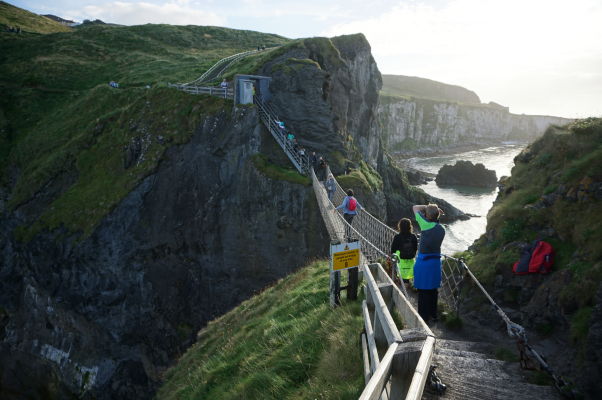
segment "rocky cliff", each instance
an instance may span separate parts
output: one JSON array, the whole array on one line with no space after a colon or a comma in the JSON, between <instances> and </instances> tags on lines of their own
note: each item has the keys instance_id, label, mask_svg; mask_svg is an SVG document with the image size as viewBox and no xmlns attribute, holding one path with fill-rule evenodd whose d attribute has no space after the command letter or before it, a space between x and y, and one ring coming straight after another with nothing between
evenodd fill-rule
<instances>
[{"instance_id":1,"label":"rocky cliff","mask_svg":"<svg viewBox=\"0 0 602 400\"><path fill-rule=\"evenodd\" d=\"M185 94L171 95L167 89L113 91L97 87L81 105L74 93L70 104L64 104L48 118L74 120L72 130L84 133L68 141L62 124L50 131L57 143L78 144L64 149L56 148L49 160L39 161L49 154L11 154L2 179L0 229L0 398L80 398L115 399L147 398L154 392L162 372L189 343L200 326L305 263L307 259L326 254L328 240L308 181L302 177L286 178L286 158L260 124L254 107L235 107L220 100L189 101ZM364 204L390 220L410 213L409 205L431 201L426 194L409 186L403 173L390 163L374 121L381 78L363 35L329 39L321 38L299 41L281 48L255 72L272 76L273 104L306 147L328 157L336 174L350 167L347 184L357 186ZM0 139L12 145L17 110L10 109ZM441 203L448 216L459 217L462 213L445 203ZM113 106L90 113L102 101ZM16 157L30 156L28 163L19 164Z\"/></svg>"},{"instance_id":2,"label":"rocky cliff","mask_svg":"<svg viewBox=\"0 0 602 400\"><path fill-rule=\"evenodd\" d=\"M324 253L326 238L318 215L314 210L313 192L309 186L270 179L254 168L252 155L262 151L269 154L272 139L260 130L254 109L238 109L229 114L225 111L204 121L195 131L190 142L170 149L157 172L144 179L101 223L91 236L83 239L61 228L38 235L26 244L15 240L12 231L28 219L19 210L2 218L2 288L0 297L3 315L1 366L3 395L14 392L36 398L41 392L62 399L69 394L98 398L146 398L156 385L161 371L186 345L200 326L227 310L270 282L291 272L307 259Z\"/></svg>"},{"instance_id":3,"label":"rocky cliff","mask_svg":"<svg viewBox=\"0 0 602 400\"><path fill-rule=\"evenodd\" d=\"M529 142L542 135L549 125L564 125L572 120L558 117L511 114L507 108L491 104L470 104L413 97L402 97L382 95L377 114L387 150L398 152L414 152L421 150L426 152L444 150L461 145L481 146L501 143L505 141Z\"/></svg>"},{"instance_id":4,"label":"rocky cliff","mask_svg":"<svg viewBox=\"0 0 602 400\"><path fill-rule=\"evenodd\" d=\"M417 190L410 186L404 173L394 166L386 150L386 139L377 121L378 93L382 85L382 79L371 53L370 45L362 34L326 38L316 38L299 41L288 46L260 69L259 73L273 77L270 87L273 97L271 102L302 145L325 157L336 175L342 175L345 170L351 171L351 175L338 177L341 184L351 186L367 207L383 220L393 224L400 218L411 216L411 205L437 201L445 209L449 221L466 216L443 200L433 200L421 190Z\"/></svg>"}]
</instances>

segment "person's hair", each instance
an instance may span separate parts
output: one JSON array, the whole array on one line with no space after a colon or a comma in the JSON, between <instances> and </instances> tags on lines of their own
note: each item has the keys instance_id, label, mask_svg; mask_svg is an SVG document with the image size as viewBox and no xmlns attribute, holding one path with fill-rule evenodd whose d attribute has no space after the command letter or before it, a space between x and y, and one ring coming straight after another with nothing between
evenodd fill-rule
<instances>
[{"instance_id":1,"label":"person's hair","mask_svg":"<svg viewBox=\"0 0 602 400\"><path fill-rule=\"evenodd\" d=\"M348 189L346 193L347 193L348 196L354 196L354 193L352 189Z\"/></svg>"},{"instance_id":2,"label":"person's hair","mask_svg":"<svg viewBox=\"0 0 602 400\"><path fill-rule=\"evenodd\" d=\"M440 215L439 207L435 204L428 204L426 207L425 215L428 220L433 222L438 220Z\"/></svg>"},{"instance_id":3,"label":"person's hair","mask_svg":"<svg viewBox=\"0 0 602 400\"><path fill-rule=\"evenodd\" d=\"M413 227L411 221L407 218L401 218L397 224L398 232L404 234L409 234L407 233L413 234Z\"/></svg>"}]
</instances>

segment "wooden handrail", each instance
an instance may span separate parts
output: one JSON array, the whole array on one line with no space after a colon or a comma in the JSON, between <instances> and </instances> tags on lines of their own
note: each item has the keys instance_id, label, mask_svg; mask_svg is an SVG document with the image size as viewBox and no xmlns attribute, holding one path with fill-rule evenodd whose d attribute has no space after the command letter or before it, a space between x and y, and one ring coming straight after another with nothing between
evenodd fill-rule
<instances>
[{"instance_id":1,"label":"wooden handrail","mask_svg":"<svg viewBox=\"0 0 602 400\"><path fill-rule=\"evenodd\" d=\"M398 345L397 343L392 343L389 347L386 353L372 377L364 389L359 399L360 400L377 400L381 398L381 395L391 375L392 364L393 358L397 349Z\"/></svg>"},{"instance_id":2,"label":"wooden handrail","mask_svg":"<svg viewBox=\"0 0 602 400\"><path fill-rule=\"evenodd\" d=\"M435 338L432 332L397 286L385 272L381 265L377 263L362 266L363 275L366 280L366 299L362 304L362 310L366 332L365 336L366 348L363 352L364 357L369 357L369 368L371 375L361 395L360 400L389 398L391 396L408 400L419 400L422 396L430 369L435 347ZM374 335L376 330L380 331L381 342L384 335L387 341L388 350L381 361L379 358ZM402 317L404 322L404 330L400 331L393 320L389 307L394 307ZM370 316L369 305L374 306L374 321ZM381 290L386 290L386 296L390 301L388 306ZM383 392L384 388L388 388L388 392Z\"/></svg>"}]
</instances>

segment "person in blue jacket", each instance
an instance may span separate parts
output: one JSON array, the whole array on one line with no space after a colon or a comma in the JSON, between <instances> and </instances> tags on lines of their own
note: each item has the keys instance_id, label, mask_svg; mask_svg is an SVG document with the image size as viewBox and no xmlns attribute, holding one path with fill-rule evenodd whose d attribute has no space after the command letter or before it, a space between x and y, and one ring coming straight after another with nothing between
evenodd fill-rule
<instances>
[{"instance_id":1,"label":"person in blue jacket","mask_svg":"<svg viewBox=\"0 0 602 400\"><path fill-rule=\"evenodd\" d=\"M439 218L443 213L436 204L430 204L426 205L414 205L412 208L417 222L421 231L418 252L414 266L414 285L418 292L418 313L425 322L437 321L437 311L438 289L441 285L441 245L445 235L445 229L439 223Z\"/></svg>"},{"instance_id":2,"label":"person in blue jacket","mask_svg":"<svg viewBox=\"0 0 602 400\"><path fill-rule=\"evenodd\" d=\"M353 190L349 188L346 192L347 195L344 199L341 205L335 208L335 212L340 209L343 210L343 216L346 222L351 225L354 218L362 208L359 202L355 199ZM352 239L351 238L351 232L348 226L346 224L345 229L345 235L348 240Z\"/></svg>"}]
</instances>

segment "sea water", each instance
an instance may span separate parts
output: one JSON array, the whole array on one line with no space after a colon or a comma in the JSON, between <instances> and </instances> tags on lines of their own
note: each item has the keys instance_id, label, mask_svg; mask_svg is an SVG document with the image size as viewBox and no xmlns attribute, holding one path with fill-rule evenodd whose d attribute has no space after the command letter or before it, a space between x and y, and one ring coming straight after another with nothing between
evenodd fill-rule
<instances>
[{"instance_id":1,"label":"sea water","mask_svg":"<svg viewBox=\"0 0 602 400\"><path fill-rule=\"evenodd\" d=\"M433 180L424 185L418 186L431 195L445 200L457 208L466 213L477 215L465 221L457 221L445 226L446 230L446 236L442 246L442 253L451 255L459 251L463 251L485 232L486 226L486 217L497 195L498 188L491 190L457 186L458 187L440 188ZM499 146L449 155L429 157L417 157L407 160L403 163L414 169L432 174L436 174L443 165L448 164L454 165L458 160L470 161L474 164L481 163L488 169L495 171L497 178L510 175L511 170L514 165L513 158L526 146L522 144L510 144Z\"/></svg>"}]
</instances>

